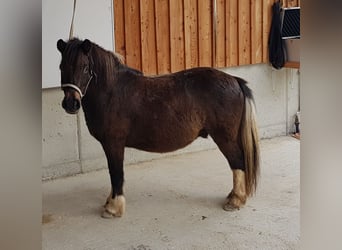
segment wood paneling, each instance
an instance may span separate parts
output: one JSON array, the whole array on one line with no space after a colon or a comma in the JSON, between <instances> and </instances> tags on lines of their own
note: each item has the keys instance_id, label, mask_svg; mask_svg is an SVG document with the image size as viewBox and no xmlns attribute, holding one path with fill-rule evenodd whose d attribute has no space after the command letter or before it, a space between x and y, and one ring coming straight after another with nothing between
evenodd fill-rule
<instances>
[{"instance_id":1,"label":"wood paneling","mask_svg":"<svg viewBox=\"0 0 342 250\"><path fill-rule=\"evenodd\" d=\"M282 1L283 7L287 7L288 8L293 7L300 6L300 0L284 0Z\"/></svg>"},{"instance_id":2,"label":"wood paneling","mask_svg":"<svg viewBox=\"0 0 342 250\"><path fill-rule=\"evenodd\" d=\"M156 40L155 19L155 14L154 1L148 0L140 0L140 15L141 45L142 67L142 72L148 72L151 74L157 74Z\"/></svg>"},{"instance_id":3,"label":"wood paneling","mask_svg":"<svg viewBox=\"0 0 342 250\"><path fill-rule=\"evenodd\" d=\"M267 63L268 61L268 45L269 33L271 24L272 6L274 2L273 0L263 0L263 8L262 6L263 20L262 34L263 46L262 53L263 55L262 62Z\"/></svg>"},{"instance_id":4,"label":"wood paneling","mask_svg":"<svg viewBox=\"0 0 342 250\"><path fill-rule=\"evenodd\" d=\"M268 43L272 12L272 6L275 0L114 0L115 36L115 50L126 58L126 63L131 67L141 70L146 74L164 74L198 66L227 67L260 63L268 63ZM300 0L282 0L283 7L289 7L300 6Z\"/></svg>"},{"instance_id":5,"label":"wood paneling","mask_svg":"<svg viewBox=\"0 0 342 250\"><path fill-rule=\"evenodd\" d=\"M239 41L238 52L239 60L238 58L239 65L243 65L250 64L250 55L251 45L250 32L251 28L250 19L250 5L249 0L239 0L238 5L238 33Z\"/></svg>"},{"instance_id":6,"label":"wood paneling","mask_svg":"<svg viewBox=\"0 0 342 250\"><path fill-rule=\"evenodd\" d=\"M262 61L263 37L262 28L262 20L263 22L262 15L262 1L251 1L251 64L255 64L263 62Z\"/></svg>"},{"instance_id":7,"label":"wood paneling","mask_svg":"<svg viewBox=\"0 0 342 250\"><path fill-rule=\"evenodd\" d=\"M226 3L226 66L234 66L238 65L238 52L239 48L238 43L238 0L227 0Z\"/></svg>"},{"instance_id":8,"label":"wood paneling","mask_svg":"<svg viewBox=\"0 0 342 250\"><path fill-rule=\"evenodd\" d=\"M169 22L170 24L169 15L169 7L168 0L156 0L155 3L156 28L156 39L157 61L157 66L158 74L163 74L171 72L170 53L170 33Z\"/></svg>"},{"instance_id":9,"label":"wood paneling","mask_svg":"<svg viewBox=\"0 0 342 250\"><path fill-rule=\"evenodd\" d=\"M136 69L140 70L142 69L141 64L141 53L140 18L140 9L139 0L124 0L125 27L126 60L126 64Z\"/></svg>"},{"instance_id":10,"label":"wood paneling","mask_svg":"<svg viewBox=\"0 0 342 250\"><path fill-rule=\"evenodd\" d=\"M226 9L225 0L218 0L216 3L216 23L215 52L215 61L213 66L216 67L225 67L226 65L226 26L225 13Z\"/></svg>"},{"instance_id":11,"label":"wood paneling","mask_svg":"<svg viewBox=\"0 0 342 250\"><path fill-rule=\"evenodd\" d=\"M199 45L198 38L199 40L198 33L198 13L197 0L184 0L184 25L185 33L184 31L185 45L185 68L191 68L196 67L199 65L198 60L199 52L198 43Z\"/></svg>"},{"instance_id":12,"label":"wood paneling","mask_svg":"<svg viewBox=\"0 0 342 250\"><path fill-rule=\"evenodd\" d=\"M171 39L170 45L171 51L170 49L171 57L171 71L174 72L185 69L184 42L184 30L183 7L183 1L179 0L169 0L170 12L170 41Z\"/></svg>"},{"instance_id":13,"label":"wood paneling","mask_svg":"<svg viewBox=\"0 0 342 250\"><path fill-rule=\"evenodd\" d=\"M125 20L124 11L115 11L116 10L123 10L124 8L124 0L115 0L114 2L114 33L119 36L115 36L115 51L124 57L126 57L125 38Z\"/></svg>"},{"instance_id":14,"label":"wood paneling","mask_svg":"<svg viewBox=\"0 0 342 250\"><path fill-rule=\"evenodd\" d=\"M198 3L198 16L200 17L198 20L198 26L199 46L199 66L212 66L212 18L211 14L212 10L211 0L199 0Z\"/></svg>"}]
</instances>

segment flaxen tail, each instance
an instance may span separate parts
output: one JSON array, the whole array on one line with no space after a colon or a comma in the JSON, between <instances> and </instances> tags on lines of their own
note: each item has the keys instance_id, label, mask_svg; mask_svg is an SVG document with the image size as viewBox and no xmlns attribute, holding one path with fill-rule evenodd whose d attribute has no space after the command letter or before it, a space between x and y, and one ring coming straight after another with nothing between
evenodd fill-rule
<instances>
[{"instance_id":1,"label":"flaxen tail","mask_svg":"<svg viewBox=\"0 0 342 250\"><path fill-rule=\"evenodd\" d=\"M245 170L245 174L246 192L247 196L253 195L255 193L258 181L259 173L260 169L259 142L258 131L256 123L255 110L253 97L252 92L246 85L246 81L240 78L236 77L237 80L244 94L245 98L244 112L241 124L240 130L243 150L244 154Z\"/></svg>"}]
</instances>

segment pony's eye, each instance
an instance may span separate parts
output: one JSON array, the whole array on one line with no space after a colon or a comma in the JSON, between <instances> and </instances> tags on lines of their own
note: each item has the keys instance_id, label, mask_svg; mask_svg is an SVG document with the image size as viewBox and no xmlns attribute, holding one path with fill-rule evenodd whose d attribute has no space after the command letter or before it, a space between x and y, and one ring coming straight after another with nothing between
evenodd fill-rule
<instances>
[{"instance_id":1,"label":"pony's eye","mask_svg":"<svg viewBox=\"0 0 342 250\"><path fill-rule=\"evenodd\" d=\"M83 69L84 74L88 74L89 67L87 66L85 66L84 71Z\"/></svg>"}]
</instances>

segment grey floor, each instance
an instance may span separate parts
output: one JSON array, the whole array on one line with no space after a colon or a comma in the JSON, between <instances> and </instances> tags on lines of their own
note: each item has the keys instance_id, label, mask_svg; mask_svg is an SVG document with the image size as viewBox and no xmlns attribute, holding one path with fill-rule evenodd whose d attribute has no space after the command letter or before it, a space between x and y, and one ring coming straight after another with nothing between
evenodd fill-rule
<instances>
[{"instance_id":1,"label":"grey floor","mask_svg":"<svg viewBox=\"0 0 342 250\"><path fill-rule=\"evenodd\" d=\"M229 212L223 210L222 205L226 196L232 187L232 174L225 159L218 150L210 150L164 158L125 167L125 177L126 213L122 218L104 219L100 217L103 205L110 190L108 170L104 170L45 182L43 184L43 210L42 243L43 249L80 249L84 250L99 249L212 249L299 249L300 162L299 157L300 141L291 137L279 137L261 141L261 176L257 194L248 200L245 207L239 211Z\"/></svg>"}]
</instances>

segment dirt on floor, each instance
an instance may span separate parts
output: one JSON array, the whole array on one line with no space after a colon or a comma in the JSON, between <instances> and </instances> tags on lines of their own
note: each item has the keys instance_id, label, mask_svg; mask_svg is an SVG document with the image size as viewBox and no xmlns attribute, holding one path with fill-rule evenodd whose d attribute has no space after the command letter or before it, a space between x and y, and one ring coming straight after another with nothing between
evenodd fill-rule
<instances>
[{"instance_id":1,"label":"dirt on floor","mask_svg":"<svg viewBox=\"0 0 342 250\"><path fill-rule=\"evenodd\" d=\"M232 186L232 173L225 159L218 149L186 154L155 160L125 167L125 179L126 213L122 218L106 219L101 218L102 207L110 191L109 171L103 170L55 180L43 182L43 208L42 243L43 249L70 249L74 250L111 249L143 250L152 249L267 249L299 249L299 212L300 196L299 187L300 173L299 150L300 142L292 136L261 140L261 176L256 195L250 198L244 208L233 212L223 211L222 206Z\"/></svg>"}]
</instances>

